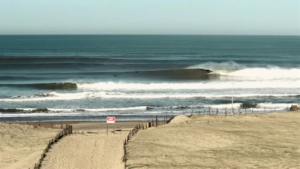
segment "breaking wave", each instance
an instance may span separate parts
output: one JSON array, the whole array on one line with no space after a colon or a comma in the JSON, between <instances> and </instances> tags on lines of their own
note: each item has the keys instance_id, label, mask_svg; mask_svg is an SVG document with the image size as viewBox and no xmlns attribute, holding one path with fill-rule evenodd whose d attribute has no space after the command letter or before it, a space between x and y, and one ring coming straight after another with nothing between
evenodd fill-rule
<instances>
[{"instance_id":1,"label":"breaking wave","mask_svg":"<svg viewBox=\"0 0 300 169\"><path fill-rule=\"evenodd\" d=\"M277 66L273 66L271 65L263 67L248 67L244 65L242 65L232 61L228 61L228 62L217 63L213 62L209 62L193 66L188 67L187 69L196 69L194 68L208 69L212 71L212 74L216 74L235 77L254 78L261 79L300 79L300 68L297 67L293 68L284 68Z\"/></svg>"},{"instance_id":2,"label":"breaking wave","mask_svg":"<svg viewBox=\"0 0 300 169\"><path fill-rule=\"evenodd\" d=\"M147 84L143 83L133 83L111 82L88 83L81 83L77 84L79 89L84 89L107 90L135 90L133 91L140 90L177 90L210 89L244 89L267 88L299 88L300 84L300 80L286 80L282 81L276 80L272 80L268 81L238 81L234 82L230 81L205 82L191 83L151 83Z\"/></svg>"}]
</instances>

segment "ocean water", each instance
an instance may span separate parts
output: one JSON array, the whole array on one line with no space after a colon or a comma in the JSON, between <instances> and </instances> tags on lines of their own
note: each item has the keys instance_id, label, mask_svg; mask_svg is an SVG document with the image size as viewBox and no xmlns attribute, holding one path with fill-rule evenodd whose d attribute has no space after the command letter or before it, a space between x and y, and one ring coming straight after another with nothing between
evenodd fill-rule
<instances>
[{"instance_id":1,"label":"ocean water","mask_svg":"<svg viewBox=\"0 0 300 169\"><path fill-rule=\"evenodd\" d=\"M269 110L284 111L292 104L299 104L300 98L300 36L192 36L117 35L60 35L39 36L0 36L0 121L43 121L52 120L65 121L72 120L85 121L104 120L107 115L116 116L118 120L138 120L150 118L157 115L161 116L204 112L210 109L217 109L220 114L233 107L237 110L242 103L257 103L258 107L253 110L262 113Z\"/></svg>"}]
</instances>

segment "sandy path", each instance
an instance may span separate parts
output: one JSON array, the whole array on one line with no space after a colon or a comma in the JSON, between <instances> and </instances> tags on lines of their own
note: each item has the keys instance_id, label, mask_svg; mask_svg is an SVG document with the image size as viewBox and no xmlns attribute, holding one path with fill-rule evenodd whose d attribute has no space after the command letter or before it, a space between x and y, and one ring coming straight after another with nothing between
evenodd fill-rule
<instances>
[{"instance_id":1,"label":"sandy path","mask_svg":"<svg viewBox=\"0 0 300 169\"><path fill-rule=\"evenodd\" d=\"M87 135L87 131L85 134L75 134L65 137L52 147L46 157L42 165L42 169L82 169L84 168L89 169L124 169L123 157L124 153L123 148L123 142L126 137L128 133L127 131L106 134L106 130L101 130L93 131L89 130L89 132L94 132Z\"/></svg>"},{"instance_id":2,"label":"sandy path","mask_svg":"<svg viewBox=\"0 0 300 169\"><path fill-rule=\"evenodd\" d=\"M185 117L179 117L169 124L162 126L141 131L129 142L128 147L129 152L127 164L128 168L159 169L170 169L175 168L179 169L218 168L295 168L300 168L300 134L299 130L300 122L300 112L292 112L288 113L250 114L249 115L221 116L208 115L202 116L193 116L190 120Z\"/></svg>"}]
</instances>

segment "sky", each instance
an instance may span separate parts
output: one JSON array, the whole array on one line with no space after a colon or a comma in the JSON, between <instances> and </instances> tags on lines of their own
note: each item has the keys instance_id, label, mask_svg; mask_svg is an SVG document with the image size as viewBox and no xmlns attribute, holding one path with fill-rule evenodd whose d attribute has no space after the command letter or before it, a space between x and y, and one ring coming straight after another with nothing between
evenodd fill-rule
<instances>
[{"instance_id":1,"label":"sky","mask_svg":"<svg viewBox=\"0 0 300 169\"><path fill-rule=\"evenodd\" d=\"M300 35L300 0L0 0L0 35L17 34L178 34L183 35L187 34L208 35Z\"/></svg>"}]
</instances>

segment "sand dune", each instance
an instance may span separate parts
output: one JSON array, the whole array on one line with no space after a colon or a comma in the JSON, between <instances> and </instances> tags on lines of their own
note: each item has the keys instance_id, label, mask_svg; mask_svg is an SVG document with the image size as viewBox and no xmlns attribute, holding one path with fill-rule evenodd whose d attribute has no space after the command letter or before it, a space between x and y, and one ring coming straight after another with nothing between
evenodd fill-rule
<instances>
[{"instance_id":1,"label":"sand dune","mask_svg":"<svg viewBox=\"0 0 300 169\"><path fill-rule=\"evenodd\" d=\"M49 140L53 138L61 130L55 129L50 129L39 127L35 127L31 125L14 124L0 123L0 169L17 169L32 168L38 161L43 151L46 147Z\"/></svg>"},{"instance_id":2,"label":"sand dune","mask_svg":"<svg viewBox=\"0 0 300 169\"><path fill-rule=\"evenodd\" d=\"M228 116L198 115L193 116L189 119L181 116L176 117L172 122L166 125L141 131L129 142L128 147L129 152L127 164L129 168L165 169L168 168L188 169L199 168L300 168L300 134L299 130L300 122L300 112L290 112L287 113L253 114Z\"/></svg>"}]
</instances>

